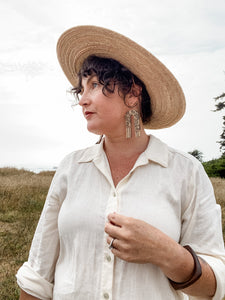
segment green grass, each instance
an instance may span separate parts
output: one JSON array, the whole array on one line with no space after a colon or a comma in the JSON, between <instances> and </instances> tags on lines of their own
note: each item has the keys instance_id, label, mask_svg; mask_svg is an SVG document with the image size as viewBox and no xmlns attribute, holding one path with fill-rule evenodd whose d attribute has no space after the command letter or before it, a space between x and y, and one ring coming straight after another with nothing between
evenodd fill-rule
<instances>
[{"instance_id":1,"label":"green grass","mask_svg":"<svg viewBox=\"0 0 225 300\"><path fill-rule=\"evenodd\" d=\"M32 238L42 209L50 183L52 179L54 172L42 172L38 174L24 170L19 170L12 168L0 168L0 300L15 300L19 299L19 289L16 283L15 275L18 269L27 258ZM223 222L224 238L225 236L225 179L217 178L211 178L212 182L214 186L217 200L221 204L223 216Z\"/></svg>"}]
</instances>

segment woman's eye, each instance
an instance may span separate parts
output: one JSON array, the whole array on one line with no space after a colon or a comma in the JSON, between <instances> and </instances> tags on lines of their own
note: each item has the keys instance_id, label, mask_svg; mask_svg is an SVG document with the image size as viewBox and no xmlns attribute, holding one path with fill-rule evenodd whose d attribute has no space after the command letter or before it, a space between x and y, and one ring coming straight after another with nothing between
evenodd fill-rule
<instances>
[{"instance_id":1,"label":"woman's eye","mask_svg":"<svg viewBox=\"0 0 225 300\"><path fill-rule=\"evenodd\" d=\"M92 82L92 87L95 88L98 86L98 82Z\"/></svg>"}]
</instances>

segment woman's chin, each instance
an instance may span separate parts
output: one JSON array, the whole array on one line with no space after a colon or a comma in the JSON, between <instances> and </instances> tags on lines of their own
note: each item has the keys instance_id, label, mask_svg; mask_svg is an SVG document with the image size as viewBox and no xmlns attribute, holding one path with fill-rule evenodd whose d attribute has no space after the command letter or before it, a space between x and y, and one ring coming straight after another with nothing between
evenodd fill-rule
<instances>
[{"instance_id":1,"label":"woman's chin","mask_svg":"<svg viewBox=\"0 0 225 300\"><path fill-rule=\"evenodd\" d=\"M92 133L98 135L103 135L104 134L103 131L98 128L94 128L91 126L87 126L87 130Z\"/></svg>"}]
</instances>

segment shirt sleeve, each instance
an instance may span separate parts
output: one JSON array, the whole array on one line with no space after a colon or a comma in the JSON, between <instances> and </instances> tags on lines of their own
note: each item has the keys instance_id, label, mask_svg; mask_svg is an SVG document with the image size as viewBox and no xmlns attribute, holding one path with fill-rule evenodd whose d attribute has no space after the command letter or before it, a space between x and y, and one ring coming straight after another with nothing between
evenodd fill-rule
<instances>
[{"instance_id":1,"label":"shirt sleeve","mask_svg":"<svg viewBox=\"0 0 225 300\"><path fill-rule=\"evenodd\" d=\"M225 293L225 254L221 218L221 208L216 202L212 185L202 165L198 164L193 169L189 179L189 183L185 194L188 195L183 203L182 214L182 224L180 244L185 245L190 245L200 257L202 257L210 266L214 272L217 283L217 288L213 300L221 300ZM197 297L192 297L189 299L200 299Z\"/></svg>"},{"instance_id":2,"label":"shirt sleeve","mask_svg":"<svg viewBox=\"0 0 225 300\"><path fill-rule=\"evenodd\" d=\"M55 265L58 257L59 251L58 219L58 216L61 204L66 195L66 176L64 175L63 168L59 168L56 173L53 179L47 196L46 201L37 226L30 249L28 261L23 264L16 274L17 282L21 289L30 294L41 299L46 300L52 299L54 277Z\"/></svg>"}]
</instances>

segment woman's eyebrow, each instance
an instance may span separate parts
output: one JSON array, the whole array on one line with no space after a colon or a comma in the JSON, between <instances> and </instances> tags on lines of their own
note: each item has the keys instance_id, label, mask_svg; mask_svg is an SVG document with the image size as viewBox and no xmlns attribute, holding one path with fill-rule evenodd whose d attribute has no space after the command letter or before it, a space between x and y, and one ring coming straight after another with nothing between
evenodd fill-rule
<instances>
[{"instance_id":1,"label":"woman's eyebrow","mask_svg":"<svg viewBox=\"0 0 225 300\"><path fill-rule=\"evenodd\" d=\"M91 83L90 82L93 78L94 77L98 78L97 77L97 75L95 74L93 74L89 76L88 75L87 84ZM83 88L82 81L81 83L81 88ZM85 78L84 76L83 78Z\"/></svg>"},{"instance_id":2,"label":"woman's eyebrow","mask_svg":"<svg viewBox=\"0 0 225 300\"><path fill-rule=\"evenodd\" d=\"M96 74L91 74L93 75L90 75L87 81L88 84L95 76L97 78Z\"/></svg>"}]
</instances>

